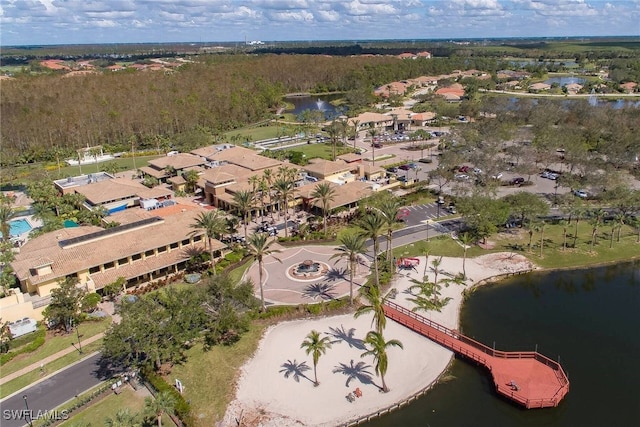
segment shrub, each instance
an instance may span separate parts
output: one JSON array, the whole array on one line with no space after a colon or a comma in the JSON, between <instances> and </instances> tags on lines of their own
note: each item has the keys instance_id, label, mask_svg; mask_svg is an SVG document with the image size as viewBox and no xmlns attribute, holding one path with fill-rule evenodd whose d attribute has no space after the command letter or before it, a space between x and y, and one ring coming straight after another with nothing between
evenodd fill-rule
<instances>
[{"instance_id":1,"label":"shrub","mask_svg":"<svg viewBox=\"0 0 640 427\"><path fill-rule=\"evenodd\" d=\"M179 392L172 386L167 383L165 379L149 368L145 368L140 372L151 385L157 393L168 392L175 398L175 412L185 426L191 426L195 424L194 420L191 414L191 408L189 404Z\"/></svg>"},{"instance_id":2,"label":"shrub","mask_svg":"<svg viewBox=\"0 0 640 427\"><path fill-rule=\"evenodd\" d=\"M29 335L36 336L29 343L20 348L15 351L10 351L0 356L0 367L6 363L7 363L15 357L20 354L29 353L35 351L45 343L45 338L46 332L45 328L41 325L39 325L38 330ZM13 347L13 342L9 345Z\"/></svg>"}]
</instances>

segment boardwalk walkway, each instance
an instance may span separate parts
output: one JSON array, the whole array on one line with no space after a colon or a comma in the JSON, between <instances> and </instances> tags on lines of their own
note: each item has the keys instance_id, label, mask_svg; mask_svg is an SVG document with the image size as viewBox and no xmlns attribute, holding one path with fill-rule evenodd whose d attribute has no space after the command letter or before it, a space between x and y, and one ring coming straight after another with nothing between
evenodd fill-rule
<instances>
[{"instance_id":1,"label":"boardwalk walkway","mask_svg":"<svg viewBox=\"0 0 640 427\"><path fill-rule=\"evenodd\" d=\"M559 403L569 391L569 381L560 364L536 352L510 352L498 351L428 319L392 302L387 301L384 306L385 316L419 333L453 351L486 367L490 371L498 393L528 408L557 407Z\"/></svg>"}]
</instances>

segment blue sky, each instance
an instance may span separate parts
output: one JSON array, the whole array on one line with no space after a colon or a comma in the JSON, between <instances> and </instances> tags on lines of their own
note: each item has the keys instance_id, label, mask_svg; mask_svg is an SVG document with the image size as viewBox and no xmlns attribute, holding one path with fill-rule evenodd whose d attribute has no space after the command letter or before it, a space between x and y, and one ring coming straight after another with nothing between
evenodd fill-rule
<instances>
[{"instance_id":1,"label":"blue sky","mask_svg":"<svg viewBox=\"0 0 640 427\"><path fill-rule=\"evenodd\" d=\"M490 38L497 37L536 37L640 35L640 0L398 0L394 1L372 0L0 0L0 45L100 43L179 42L322 40L419 39Z\"/></svg>"}]
</instances>

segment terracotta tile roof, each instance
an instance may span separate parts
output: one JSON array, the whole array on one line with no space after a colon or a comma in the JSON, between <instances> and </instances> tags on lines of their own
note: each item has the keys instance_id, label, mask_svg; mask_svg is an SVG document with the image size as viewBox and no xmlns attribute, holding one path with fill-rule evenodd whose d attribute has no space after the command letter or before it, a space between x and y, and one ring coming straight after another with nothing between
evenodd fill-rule
<instances>
[{"instance_id":1,"label":"terracotta tile roof","mask_svg":"<svg viewBox=\"0 0 640 427\"><path fill-rule=\"evenodd\" d=\"M347 164L343 162L335 162L327 160L321 159L312 159L308 165L303 166L302 170L320 179L325 179L327 176L342 172L347 172L353 169L353 165Z\"/></svg>"},{"instance_id":2,"label":"terracotta tile roof","mask_svg":"<svg viewBox=\"0 0 640 427\"><path fill-rule=\"evenodd\" d=\"M186 208L180 205L174 205L178 208L170 207L152 211L163 220L142 227L125 230L119 233L114 228L114 234L109 234L103 237L64 247L60 244L65 240L88 235L104 229L93 226L84 226L53 231L30 240L23 245L12 264L17 276L21 281L28 280L35 284L62 277L96 266L184 240L194 230L190 227L199 213L205 211L202 207ZM32 275L32 270L42 258L52 260L52 273L42 276ZM137 261L141 265L145 265L144 261Z\"/></svg>"},{"instance_id":3,"label":"terracotta tile roof","mask_svg":"<svg viewBox=\"0 0 640 427\"><path fill-rule=\"evenodd\" d=\"M341 155L337 156L337 158L346 162L349 163L360 161L362 161L362 157L360 154L352 153L348 153Z\"/></svg>"},{"instance_id":4,"label":"terracotta tile roof","mask_svg":"<svg viewBox=\"0 0 640 427\"><path fill-rule=\"evenodd\" d=\"M172 193L168 190L161 187L148 188L137 181L124 178L115 178L74 188L75 192L84 196L91 204L96 205L115 200L121 200L138 197L145 198L156 198L169 197Z\"/></svg>"},{"instance_id":5,"label":"terracotta tile roof","mask_svg":"<svg viewBox=\"0 0 640 427\"><path fill-rule=\"evenodd\" d=\"M139 170L146 174L159 179L163 178L166 176L166 172L164 170L160 170L146 166L142 167L140 167Z\"/></svg>"},{"instance_id":6,"label":"terracotta tile roof","mask_svg":"<svg viewBox=\"0 0 640 427\"><path fill-rule=\"evenodd\" d=\"M335 196L331 204L331 208L336 208L354 203L372 194L373 192L372 186L370 183L359 181L355 181L341 185L337 185ZM321 201L315 200L312 205L319 207L321 206Z\"/></svg>"},{"instance_id":7,"label":"terracotta tile roof","mask_svg":"<svg viewBox=\"0 0 640 427\"><path fill-rule=\"evenodd\" d=\"M201 157L188 153L179 153L175 155L162 157L149 161L149 165L156 170L162 170L168 166L172 166L177 170L182 170L191 167L198 166L202 166L206 163Z\"/></svg>"}]
</instances>

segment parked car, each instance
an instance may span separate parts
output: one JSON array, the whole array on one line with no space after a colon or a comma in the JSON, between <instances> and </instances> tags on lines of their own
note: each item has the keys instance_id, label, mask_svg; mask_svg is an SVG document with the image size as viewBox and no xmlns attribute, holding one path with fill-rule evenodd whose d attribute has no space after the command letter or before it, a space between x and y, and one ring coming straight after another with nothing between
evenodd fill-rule
<instances>
[{"instance_id":1,"label":"parked car","mask_svg":"<svg viewBox=\"0 0 640 427\"><path fill-rule=\"evenodd\" d=\"M466 173L469 172L470 169L469 166L464 165L462 166L457 170L462 173Z\"/></svg>"},{"instance_id":2,"label":"parked car","mask_svg":"<svg viewBox=\"0 0 640 427\"><path fill-rule=\"evenodd\" d=\"M457 210L454 204L452 202L447 208L448 212L452 214L456 214L457 212Z\"/></svg>"},{"instance_id":3,"label":"parked car","mask_svg":"<svg viewBox=\"0 0 640 427\"><path fill-rule=\"evenodd\" d=\"M383 148L383 145L379 143L372 143L371 146L375 148Z\"/></svg>"},{"instance_id":4,"label":"parked car","mask_svg":"<svg viewBox=\"0 0 640 427\"><path fill-rule=\"evenodd\" d=\"M408 178L405 176L400 176L396 179L401 182L406 182L404 183L408 182Z\"/></svg>"},{"instance_id":5,"label":"parked car","mask_svg":"<svg viewBox=\"0 0 640 427\"><path fill-rule=\"evenodd\" d=\"M522 177L515 177L517 178L513 178L510 182L511 185L522 185L525 181L526 180Z\"/></svg>"},{"instance_id":6,"label":"parked car","mask_svg":"<svg viewBox=\"0 0 640 427\"><path fill-rule=\"evenodd\" d=\"M407 171L412 168L411 167L410 164L404 164L399 166L399 169L406 171Z\"/></svg>"},{"instance_id":7,"label":"parked car","mask_svg":"<svg viewBox=\"0 0 640 427\"><path fill-rule=\"evenodd\" d=\"M501 179L503 177L503 173L500 172L494 175L493 174L491 178L497 180Z\"/></svg>"},{"instance_id":8,"label":"parked car","mask_svg":"<svg viewBox=\"0 0 640 427\"><path fill-rule=\"evenodd\" d=\"M386 169L388 173L389 172L392 173L396 173L398 172L398 168L396 167L390 167Z\"/></svg>"},{"instance_id":9,"label":"parked car","mask_svg":"<svg viewBox=\"0 0 640 427\"><path fill-rule=\"evenodd\" d=\"M428 157L429 158L423 158L419 159L419 162L422 163L432 163L432 158Z\"/></svg>"},{"instance_id":10,"label":"parked car","mask_svg":"<svg viewBox=\"0 0 640 427\"><path fill-rule=\"evenodd\" d=\"M456 174L455 177L458 180L468 180L469 178L469 176L465 174Z\"/></svg>"},{"instance_id":11,"label":"parked car","mask_svg":"<svg viewBox=\"0 0 640 427\"><path fill-rule=\"evenodd\" d=\"M574 195L583 199L587 199L589 196L588 192L586 190L580 189L581 190L576 190L574 191Z\"/></svg>"},{"instance_id":12,"label":"parked car","mask_svg":"<svg viewBox=\"0 0 640 427\"><path fill-rule=\"evenodd\" d=\"M542 172L541 177L544 178L552 180L557 180L559 176L558 174L546 170Z\"/></svg>"}]
</instances>

